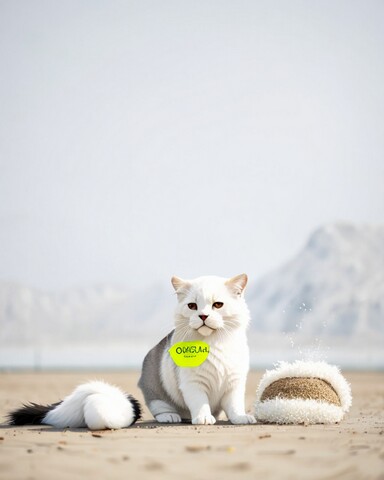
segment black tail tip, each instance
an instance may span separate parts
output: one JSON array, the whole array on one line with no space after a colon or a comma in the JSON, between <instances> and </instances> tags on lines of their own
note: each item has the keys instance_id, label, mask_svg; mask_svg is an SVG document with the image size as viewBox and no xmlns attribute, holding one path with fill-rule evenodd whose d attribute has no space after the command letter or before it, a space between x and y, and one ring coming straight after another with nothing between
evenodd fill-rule
<instances>
[{"instance_id":1,"label":"black tail tip","mask_svg":"<svg viewBox=\"0 0 384 480\"><path fill-rule=\"evenodd\" d=\"M8 425L12 426L33 425L41 425L47 413L61 403L61 402L51 405L40 405L33 403L25 404L21 407L7 414L7 421Z\"/></svg>"},{"instance_id":2,"label":"black tail tip","mask_svg":"<svg viewBox=\"0 0 384 480\"><path fill-rule=\"evenodd\" d=\"M131 395L126 396L131 403L133 408L134 418L132 425L142 418L142 409L141 405L138 400Z\"/></svg>"}]
</instances>

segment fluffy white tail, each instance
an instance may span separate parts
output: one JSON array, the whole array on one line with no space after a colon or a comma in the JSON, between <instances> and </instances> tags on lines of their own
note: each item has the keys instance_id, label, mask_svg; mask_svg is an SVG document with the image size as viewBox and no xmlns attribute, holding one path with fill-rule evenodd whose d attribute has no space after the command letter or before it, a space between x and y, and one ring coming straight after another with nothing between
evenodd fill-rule
<instances>
[{"instance_id":1,"label":"fluffy white tail","mask_svg":"<svg viewBox=\"0 0 384 480\"><path fill-rule=\"evenodd\" d=\"M125 428L136 422L141 417L141 408L139 402L131 396L124 393L117 387L101 381L92 381L79 386L60 403L45 407L37 405L27 405L9 415L11 424L20 425L34 423L46 424L61 428L76 428L87 427L92 430L113 429ZM40 408L40 415L35 414Z\"/></svg>"}]
</instances>

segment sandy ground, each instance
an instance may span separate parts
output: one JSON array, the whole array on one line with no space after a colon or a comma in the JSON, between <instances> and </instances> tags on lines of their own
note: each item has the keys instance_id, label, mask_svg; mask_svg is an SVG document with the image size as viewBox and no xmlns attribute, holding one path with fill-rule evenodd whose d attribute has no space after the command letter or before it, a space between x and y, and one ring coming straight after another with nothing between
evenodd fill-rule
<instances>
[{"instance_id":1,"label":"sandy ground","mask_svg":"<svg viewBox=\"0 0 384 480\"><path fill-rule=\"evenodd\" d=\"M46 480L98 478L107 479L126 478L144 480L149 478L186 480L191 479L217 480L234 479L377 479L384 480L384 373L345 373L352 387L353 403L351 411L339 425L293 426L261 425L233 426L225 422L212 426L172 425L159 425L153 422L148 411L144 411L144 420L129 429L114 431L90 432L84 429L58 430L48 427L0 427L0 480ZM0 373L0 414L2 422L6 412L27 400L42 403L50 403L62 398L78 384L89 379L101 378L119 385L142 401L141 394L137 387L138 372L121 373ZM253 371L249 376L246 400L247 408L251 410L255 392L261 373Z\"/></svg>"}]
</instances>

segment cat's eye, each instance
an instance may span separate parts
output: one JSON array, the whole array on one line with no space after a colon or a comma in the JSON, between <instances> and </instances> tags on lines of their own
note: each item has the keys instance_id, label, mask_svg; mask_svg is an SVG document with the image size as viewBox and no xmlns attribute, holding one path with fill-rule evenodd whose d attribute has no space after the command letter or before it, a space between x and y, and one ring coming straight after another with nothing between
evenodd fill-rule
<instances>
[{"instance_id":1,"label":"cat's eye","mask_svg":"<svg viewBox=\"0 0 384 480\"><path fill-rule=\"evenodd\" d=\"M192 310L197 310L197 304L195 303L188 303L188 308Z\"/></svg>"},{"instance_id":2,"label":"cat's eye","mask_svg":"<svg viewBox=\"0 0 384 480\"><path fill-rule=\"evenodd\" d=\"M219 308L223 307L223 302L214 302L212 306L217 309L221 309Z\"/></svg>"}]
</instances>

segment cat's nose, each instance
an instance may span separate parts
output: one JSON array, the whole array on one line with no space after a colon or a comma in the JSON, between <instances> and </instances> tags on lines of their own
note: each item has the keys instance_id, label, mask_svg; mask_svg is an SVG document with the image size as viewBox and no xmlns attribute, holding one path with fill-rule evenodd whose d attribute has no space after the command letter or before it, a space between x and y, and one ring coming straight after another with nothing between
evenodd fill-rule
<instances>
[{"instance_id":1,"label":"cat's nose","mask_svg":"<svg viewBox=\"0 0 384 480\"><path fill-rule=\"evenodd\" d=\"M199 315L199 319L200 317L203 322L208 318L208 315Z\"/></svg>"}]
</instances>

